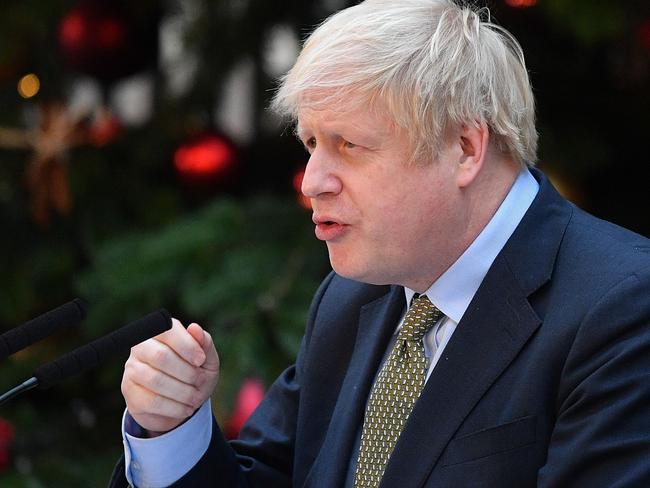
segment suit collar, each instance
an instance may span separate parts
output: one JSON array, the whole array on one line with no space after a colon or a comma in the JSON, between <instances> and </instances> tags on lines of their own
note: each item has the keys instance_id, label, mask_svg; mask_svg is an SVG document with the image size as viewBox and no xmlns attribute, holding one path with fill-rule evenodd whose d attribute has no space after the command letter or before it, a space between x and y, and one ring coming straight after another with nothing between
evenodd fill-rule
<instances>
[{"instance_id":1,"label":"suit collar","mask_svg":"<svg viewBox=\"0 0 650 488\"><path fill-rule=\"evenodd\" d=\"M540 184L540 190L528 211L504 248L501 254L508 264L524 295L529 296L551 279L553 269L558 251L568 223L573 213L574 207L561 196L542 172L533 168L531 172Z\"/></svg>"},{"instance_id":2,"label":"suit collar","mask_svg":"<svg viewBox=\"0 0 650 488\"><path fill-rule=\"evenodd\" d=\"M528 170L521 170L507 195L486 226L462 254L431 286L425 293L436 307L457 324L461 319L495 259L507 242L531 205L538 192L539 187L538 183ZM405 288L406 303L410 303L413 292Z\"/></svg>"}]
</instances>

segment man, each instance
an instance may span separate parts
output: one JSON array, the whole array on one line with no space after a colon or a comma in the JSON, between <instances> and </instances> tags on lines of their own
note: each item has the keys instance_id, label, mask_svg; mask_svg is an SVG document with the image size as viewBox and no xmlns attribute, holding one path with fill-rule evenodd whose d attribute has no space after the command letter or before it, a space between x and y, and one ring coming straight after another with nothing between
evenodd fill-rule
<instances>
[{"instance_id":1,"label":"man","mask_svg":"<svg viewBox=\"0 0 650 488\"><path fill-rule=\"evenodd\" d=\"M136 486L372 487L567 487L650 486L650 241L588 215L561 198L542 173L531 168L537 146L533 99L521 48L506 31L480 18L481 13L446 0L369 0L332 16L312 34L275 97L274 107L296 119L298 135L311 155L301 190L312 200L317 237L326 242L333 270L314 297L299 358L276 382L237 440L228 444L211 418L209 399L219 377L219 360L211 338L197 323L184 329L179 322L169 331L132 349L121 386L128 406L125 416L125 465L119 465L112 484L123 486L125 473Z\"/></svg>"}]
</instances>

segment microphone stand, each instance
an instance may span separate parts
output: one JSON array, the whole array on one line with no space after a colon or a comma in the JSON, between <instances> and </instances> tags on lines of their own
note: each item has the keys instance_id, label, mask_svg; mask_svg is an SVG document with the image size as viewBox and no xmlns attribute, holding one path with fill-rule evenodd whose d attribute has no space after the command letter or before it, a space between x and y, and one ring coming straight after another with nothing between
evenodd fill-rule
<instances>
[{"instance_id":1,"label":"microphone stand","mask_svg":"<svg viewBox=\"0 0 650 488\"><path fill-rule=\"evenodd\" d=\"M0 396L0 406L22 393L30 390L38 386L38 381L36 377L32 377L21 384L13 388Z\"/></svg>"}]
</instances>

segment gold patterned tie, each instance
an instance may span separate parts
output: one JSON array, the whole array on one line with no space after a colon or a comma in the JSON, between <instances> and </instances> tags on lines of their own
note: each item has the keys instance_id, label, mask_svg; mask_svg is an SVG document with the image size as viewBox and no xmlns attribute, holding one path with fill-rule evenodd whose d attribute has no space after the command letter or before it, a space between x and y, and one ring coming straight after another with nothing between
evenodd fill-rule
<instances>
[{"instance_id":1,"label":"gold patterned tie","mask_svg":"<svg viewBox=\"0 0 650 488\"><path fill-rule=\"evenodd\" d=\"M428 361L425 355L423 340L424 335L441 318L442 314L425 295L415 297L405 317L395 344L377 377L367 404L354 480L354 488L374 488L378 486L384 473L385 467L416 401L420 395L425 383Z\"/></svg>"}]
</instances>

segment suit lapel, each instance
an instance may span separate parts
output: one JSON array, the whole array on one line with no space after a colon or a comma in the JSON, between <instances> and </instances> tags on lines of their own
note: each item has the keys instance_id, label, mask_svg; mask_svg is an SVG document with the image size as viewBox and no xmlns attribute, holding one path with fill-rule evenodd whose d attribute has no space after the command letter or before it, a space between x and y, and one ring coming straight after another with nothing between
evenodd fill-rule
<instances>
[{"instance_id":1,"label":"suit lapel","mask_svg":"<svg viewBox=\"0 0 650 488\"><path fill-rule=\"evenodd\" d=\"M381 486L421 486L449 441L462 422L490 386L507 367L539 325L540 321L524 297L502 259L495 262L490 272L495 278L488 280L493 283L498 281L499 287L484 286L480 289L447 346L428 381L410 417L390 460Z\"/></svg>"},{"instance_id":2,"label":"suit lapel","mask_svg":"<svg viewBox=\"0 0 650 488\"><path fill-rule=\"evenodd\" d=\"M306 479L305 486L316 486L321 487L343 486L351 458L353 445L356 439L357 430L362 424L366 401L371 386L390 337L394 331L404 307L405 303L403 288L394 286L388 293L361 308L355 346L345 378L343 382L326 436L317 458Z\"/></svg>"},{"instance_id":3,"label":"suit lapel","mask_svg":"<svg viewBox=\"0 0 650 488\"><path fill-rule=\"evenodd\" d=\"M571 214L571 208L555 191L541 173L534 172L540 183L540 191L518 228L494 262L452 337L428 381L411 415L389 462L381 486L386 487L417 487L422 486L444 449L464 420L485 393L514 359L542 322L530 304L528 297L550 279L553 266L563 234Z\"/></svg>"}]
</instances>

